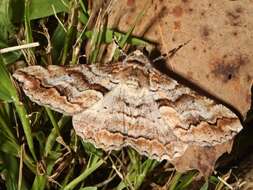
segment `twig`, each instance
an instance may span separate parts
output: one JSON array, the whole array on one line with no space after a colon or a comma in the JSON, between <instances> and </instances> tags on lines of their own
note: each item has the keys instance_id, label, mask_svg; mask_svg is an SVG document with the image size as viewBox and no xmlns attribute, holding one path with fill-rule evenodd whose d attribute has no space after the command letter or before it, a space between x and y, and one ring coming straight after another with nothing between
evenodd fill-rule
<instances>
[{"instance_id":1,"label":"twig","mask_svg":"<svg viewBox=\"0 0 253 190\"><path fill-rule=\"evenodd\" d=\"M225 180L218 176L218 179L225 185L230 189L233 190L233 187L226 182Z\"/></svg>"},{"instance_id":2,"label":"twig","mask_svg":"<svg viewBox=\"0 0 253 190\"><path fill-rule=\"evenodd\" d=\"M30 48L36 47L40 45L39 42L33 42L35 43L30 43L22 45L10 47L6 48L0 49L0 54L2 54L14 51L19 50Z\"/></svg>"}]
</instances>

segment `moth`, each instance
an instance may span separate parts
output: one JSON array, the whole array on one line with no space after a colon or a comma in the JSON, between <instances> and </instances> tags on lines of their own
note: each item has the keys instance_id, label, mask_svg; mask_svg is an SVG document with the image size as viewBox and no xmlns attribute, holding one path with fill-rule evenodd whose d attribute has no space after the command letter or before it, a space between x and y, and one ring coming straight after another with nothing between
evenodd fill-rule
<instances>
[{"instance_id":1,"label":"moth","mask_svg":"<svg viewBox=\"0 0 253 190\"><path fill-rule=\"evenodd\" d=\"M73 116L73 126L77 134L84 140L93 143L97 148L101 148L106 151L117 150L129 145L141 154L157 160L168 160L180 171L195 169L199 170L202 175L207 176L213 171L216 161L222 154L231 150L234 137L242 128L240 121L234 113L224 106L189 88L157 70L152 65L149 59L140 51L136 51L127 57L124 61L100 66L96 65L77 65L72 67L51 65L46 68L39 66L31 66L17 70L13 75L20 84L24 92L32 101L67 115Z\"/></svg>"}]
</instances>

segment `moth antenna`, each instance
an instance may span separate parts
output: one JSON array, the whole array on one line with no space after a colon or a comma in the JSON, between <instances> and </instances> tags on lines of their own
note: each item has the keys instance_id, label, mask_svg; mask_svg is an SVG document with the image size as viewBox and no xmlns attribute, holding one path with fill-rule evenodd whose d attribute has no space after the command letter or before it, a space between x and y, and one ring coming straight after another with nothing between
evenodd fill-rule
<instances>
[{"instance_id":1,"label":"moth antenna","mask_svg":"<svg viewBox=\"0 0 253 190\"><path fill-rule=\"evenodd\" d=\"M191 40L188 40L188 41L184 43L179 45L178 47L174 48L167 53L161 55L153 60L152 61L153 63L159 61L163 59L166 59L167 57L171 58L183 47L188 44Z\"/></svg>"},{"instance_id":2,"label":"moth antenna","mask_svg":"<svg viewBox=\"0 0 253 190\"><path fill-rule=\"evenodd\" d=\"M163 54L156 58L152 60L153 63L158 62L158 61L166 59L168 56L168 54L164 53L166 54Z\"/></svg>"},{"instance_id":3,"label":"moth antenna","mask_svg":"<svg viewBox=\"0 0 253 190\"><path fill-rule=\"evenodd\" d=\"M188 44L191 40L188 40L188 41L182 44L181 44L177 47L173 49L168 52L169 54L169 58L171 58L183 47Z\"/></svg>"},{"instance_id":4,"label":"moth antenna","mask_svg":"<svg viewBox=\"0 0 253 190\"><path fill-rule=\"evenodd\" d=\"M188 44L191 40L188 40L188 41L184 43L179 45L178 47L174 48L167 53L163 54L152 60L152 63L158 62L164 60L166 60L168 58L170 59L171 58L183 47ZM172 71L174 71L174 67L169 61L169 66Z\"/></svg>"},{"instance_id":5,"label":"moth antenna","mask_svg":"<svg viewBox=\"0 0 253 190\"><path fill-rule=\"evenodd\" d=\"M116 37L113 33L113 41L119 50L121 54L123 57L127 57L127 55L124 51L120 46L117 39L116 38Z\"/></svg>"}]
</instances>

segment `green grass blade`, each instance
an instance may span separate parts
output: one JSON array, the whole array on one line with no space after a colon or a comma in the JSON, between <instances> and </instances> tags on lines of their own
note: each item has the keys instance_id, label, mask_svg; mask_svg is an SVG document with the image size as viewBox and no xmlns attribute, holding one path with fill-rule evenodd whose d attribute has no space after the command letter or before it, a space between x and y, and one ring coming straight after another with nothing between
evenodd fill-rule
<instances>
[{"instance_id":1,"label":"green grass blade","mask_svg":"<svg viewBox=\"0 0 253 190\"><path fill-rule=\"evenodd\" d=\"M198 174L198 172L194 171L190 171L188 172L183 176L180 178L180 182L177 186L176 189L179 190L187 190L188 187L192 182Z\"/></svg>"},{"instance_id":2,"label":"green grass blade","mask_svg":"<svg viewBox=\"0 0 253 190\"><path fill-rule=\"evenodd\" d=\"M66 33L60 24L58 24L55 30L51 39L52 48L51 52L52 56L52 60L53 64L59 64L62 50L62 48L64 45L64 40L66 36Z\"/></svg>"},{"instance_id":3,"label":"green grass blade","mask_svg":"<svg viewBox=\"0 0 253 190\"><path fill-rule=\"evenodd\" d=\"M80 175L69 183L64 189L65 190L71 190L75 188L79 183L83 181L92 173L101 166L104 162L104 161L97 156L95 155L91 155L90 158L89 162L87 166L84 171L83 171L81 175Z\"/></svg>"},{"instance_id":4,"label":"green grass blade","mask_svg":"<svg viewBox=\"0 0 253 190\"><path fill-rule=\"evenodd\" d=\"M69 50L70 50L71 45L73 45L73 41L77 31L76 27L78 20L78 5L76 0L75 0L71 2L73 3L72 4L70 9L69 20L67 32L65 37L65 41L64 44L62 57L61 61L61 65L65 65L65 64L67 60L68 55L70 54Z\"/></svg>"},{"instance_id":5,"label":"green grass blade","mask_svg":"<svg viewBox=\"0 0 253 190\"><path fill-rule=\"evenodd\" d=\"M81 9L83 11L80 11L79 20L85 25L86 25L89 19L89 15L86 7L85 6L85 5L82 0L79 0L79 5L80 3Z\"/></svg>"},{"instance_id":6,"label":"green grass blade","mask_svg":"<svg viewBox=\"0 0 253 190\"><path fill-rule=\"evenodd\" d=\"M14 0L3 0L1 1L0 2L0 49L8 47L10 43L13 40L10 40L10 38L14 38L13 35L15 27L14 26L12 22L16 20L17 15L22 17L19 13L20 9L22 9L23 2ZM6 63L12 63L18 59L19 57L20 59L21 53L19 52L9 52L11 53L6 53L3 55L3 59L4 59ZM15 7L19 6L19 10ZM15 44L13 43L11 43L11 44Z\"/></svg>"},{"instance_id":7,"label":"green grass blade","mask_svg":"<svg viewBox=\"0 0 253 190\"><path fill-rule=\"evenodd\" d=\"M33 37L31 25L30 16L30 6L31 0L25 0L24 18L25 30L25 39L26 43L32 43L33 41ZM32 49L28 49L25 51L23 51L23 53L26 59L26 62L32 65L34 65L36 62L36 60L34 52Z\"/></svg>"},{"instance_id":8,"label":"green grass blade","mask_svg":"<svg viewBox=\"0 0 253 190\"><path fill-rule=\"evenodd\" d=\"M17 182L18 176L18 166L17 159L15 157L7 155L3 155L4 159L3 160L5 164L5 172L4 172L6 179L6 186L7 190L13 190L17 189L17 185L18 181Z\"/></svg>"},{"instance_id":9,"label":"green grass blade","mask_svg":"<svg viewBox=\"0 0 253 190\"><path fill-rule=\"evenodd\" d=\"M58 136L60 136L60 129L56 121L55 117L53 113L49 108L45 107L45 109L47 113L47 115L48 115L51 122L56 131Z\"/></svg>"},{"instance_id":10,"label":"green grass blade","mask_svg":"<svg viewBox=\"0 0 253 190\"><path fill-rule=\"evenodd\" d=\"M0 123L0 137L1 135L0 142L0 152L3 152L1 153L11 155L17 157L19 156L20 149L20 147L17 143L17 140L13 137L12 137L7 133L3 130L3 127ZM26 154L24 154L24 162L29 169L34 173L36 173L35 165L34 164L30 157Z\"/></svg>"},{"instance_id":11,"label":"green grass blade","mask_svg":"<svg viewBox=\"0 0 253 190\"><path fill-rule=\"evenodd\" d=\"M124 180L117 186L117 190L120 190L128 187L131 189L139 189L141 186L144 180L148 174L150 172L156 167L158 163L156 160L148 159L146 159L143 163L141 160L141 156L134 150L130 148L129 150L128 148L128 154L131 161L130 166L128 169L128 172Z\"/></svg>"},{"instance_id":12,"label":"green grass blade","mask_svg":"<svg viewBox=\"0 0 253 190\"><path fill-rule=\"evenodd\" d=\"M45 190L49 179L48 177L50 176L53 170L54 165L55 167L56 160L58 160L60 158L61 154L54 154L52 155L46 159L44 159L45 165L47 167L43 168L45 169L45 173L39 174L37 174L35 178L33 183L32 190ZM43 165L42 163L42 167L44 167Z\"/></svg>"},{"instance_id":13,"label":"green grass blade","mask_svg":"<svg viewBox=\"0 0 253 190\"><path fill-rule=\"evenodd\" d=\"M19 154L20 160L19 164L19 168L18 183L18 190L22 190L21 189L23 185L22 181L23 179L23 163L24 153L23 146L21 145Z\"/></svg>"},{"instance_id":14,"label":"green grass blade","mask_svg":"<svg viewBox=\"0 0 253 190\"><path fill-rule=\"evenodd\" d=\"M12 100L13 102L13 98L17 98L18 97L17 94L15 87L13 87L13 85L10 79L9 74L5 67L4 61L1 55L0 56L0 88L0 93L2 97L6 97L3 100L11 102Z\"/></svg>"},{"instance_id":15,"label":"green grass blade","mask_svg":"<svg viewBox=\"0 0 253 190\"><path fill-rule=\"evenodd\" d=\"M119 43L118 43L121 48L123 48L127 42L134 29L136 25L144 15L146 12L147 7L145 7L144 10L141 11L137 16L134 22L127 32L119 41ZM119 57L120 53L119 49L116 49L114 53L114 60L117 60Z\"/></svg>"},{"instance_id":16,"label":"green grass blade","mask_svg":"<svg viewBox=\"0 0 253 190\"><path fill-rule=\"evenodd\" d=\"M207 180L202 187L201 186L200 190L208 190L209 184Z\"/></svg>"},{"instance_id":17,"label":"green grass blade","mask_svg":"<svg viewBox=\"0 0 253 190\"><path fill-rule=\"evenodd\" d=\"M123 48L129 38L133 31L136 25L144 15L145 14L145 10L143 10L143 12L142 10L136 18L133 24L127 32L120 41L119 43L120 47L121 47Z\"/></svg>"},{"instance_id":18,"label":"green grass blade","mask_svg":"<svg viewBox=\"0 0 253 190\"><path fill-rule=\"evenodd\" d=\"M173 177L170 183L170 185L169 190L176 190L176 186L179 184L181 176L182 176L182 173L176 172L176 173Z\"/></svg>"},{"instance_id":19,"label":"green grass blade","mask_svg":"<svg viewBox=\"0 0 253 190\"><path fill-rule=\"evenodd\" d=\"M0 133L1 133L10 139L11 141L16 142L16 139L12 132L10 128L6 123L3 116L1 114L0 116L0 129L1 129Z\"/></svg>"},{"instance_id":20,"label":"green grass blade","mask_svg":"<svg viewBox=\"0 0 253 190\"><path fill-rule=\"evenodd\" d=\"M78 189L80 190L97 190L99 188L95 187L85 187L83 188Z\"/></svg>"},{"instance_id":21,"label":"green grass blade","mask_svg":"<svg viewBox=\"0 0 253 190\"><path fill-rule=\"evenodd\" d=\"M22 125L26 138L28 145L29 148L34 159L36 160L32 136L31 129L28 117L27 118L28 115L24 107L24 106L19 100L17 92L14 86L4 65L2 58L0 54L0 74L1 72L0 81L0 95L4 90L7 95L8 93L8 100L11 100L15 106L18 114L21 121Z\"/></svg>"},{"instance_id":22,"label":"green grass blade","mask_svg":"<svg viewBox=\"0 0 253 190\"><path fill-rule=\"evenodd\" d=\"M19 147L15 142L11 141L9 141L11 140L7 138L9 137L3 136L2 136L0 140L1 145L0 150L2 152L6 153L10 155L15 156L17 157L19 152ZM2 135L1 132L0 134Z\"/></svg>"},{"instance_id":23,"label":"green grass blade","mask_svg":"<svg viewBox=\"0 0 253 190\"><path fill-rule=\"evenodd\" d=\"M102 41L104 43L112 43L113 41L113 35L117 37L115 38L120 38L126 34L124 33L115 31L107 28L105 31L105 35L103 36ZM137 37L129 36L128 40L127 38L127 43L131 44L132 45L146 45L150 44L149 42ZM93 31L89 30L88 30L83 34L82 38L85 39L91 39L93 35Z\"/></svg>"},{"instance_id":24,"label":"green grass blade","mask_svg":"<svg viewBox=\"0 0 253 190\"><path fill-rule=\"evenodd\" d=\"M11 21L12 17L13 13L12 15L11 8L12 4L11 0L3 0L1 1L0 2L0 32L1 30L0 36L1 42L2 40L7 41L8 39L8 32L13 32L14 27Z\"/></svg>"},{"instance_id":25,"label":"green grass blade","mask_svg":"<svg viewBox=\"0 0 253 190\"><path fill-rule=\"evenodd\" d=\"M32 31L30 21L30 2L32 1L28 0L25 0L25 11L24 18L25 28L26 42L29 43L33 42Z\"/></svg>"},{"instance_id":26,"label":"green grass blade","mask_svg":"<svg viewBox=\"0 0 253 190\"><path fill-rule=\"evenodd\" d=\"M30 4L29 14L30 16L30 20L32 20L49 16L56 14L54 13L67 12L68 10L68 6L69 0L58 0L54 1L44 0L32 0Z\"/></svg>"},{"instance_id":27,"label":"green grass blade","mask_svg":"<svg viewBox=\"0 0 253 190\"><path fill-rule=\"evenodd\" d=\"M134 187L135 189L139 189L142 184L148 173L152 171L158 163L156 160L148 159L141 165L141 171L135 176L137 177L136 180Z\"/></svg>"},{"instance_id":28,"label":"green grass blade","mask_svg":"<svg viewBox=\"0 0 253 190\"><path fill-rule=\"evenodd\" d=\"M13 102L16 108L18 114L21 121L26 138L28 145L29 148L34 160L37 160L34 149L34 147L32 135L30 123L28 117L28 115L24 106L19 100L16 100Z\"/></svg>"},{"instance_id":29,"label":"green grass blade","mask_svg":"<svg viewBox=\"0 0 253 190\"><path fill-rule=\"evenodd\" d=\"M65 177L61 184L62 186L60 190L63 190L66 186L70 180L74 175L74 167L71 167L68 171L66 176L65 174Z\"/></svg>"},{"instance_id":30,"label":"green grass blade","mask_svg":"<svg viewBox=\"0 0 253 190\"><path fill-rule=\"evenodd\" d=\"M51 132L48 136L47 140L45 144L45 148L44 155L46 158L51 152L52 148L55 143L57 137L59 133L58 133L56 128L53 128ZM59 121L57 124L59 126L59 130L61 130L65 125L68 121L70 121L71 118L68 116L63 116Z\"/></svg>"},{"instance_id":31,"label":"green grass blade","mask_svg":"<svg viewBox=\"0 0 253 190\"><path fill-rule=\"evenodd\" d=\"M89 61L90 63L94 63L98 60L97 59L99 52L102 41L103 43L102 39L103 41L103 37L105 34L105 28L104 23L100 23L103 21L100 22L99 20L98 26L93 30L91 41L91 56L89 57Z\"/></svg>"}]
</instances>

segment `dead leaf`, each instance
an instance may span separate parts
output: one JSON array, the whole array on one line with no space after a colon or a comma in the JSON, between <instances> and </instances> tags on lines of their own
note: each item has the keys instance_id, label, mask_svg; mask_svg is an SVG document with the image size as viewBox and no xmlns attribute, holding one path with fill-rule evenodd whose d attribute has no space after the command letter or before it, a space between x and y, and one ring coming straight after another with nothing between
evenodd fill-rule
<instances>
[{"instance_id":1,"label":"dead leaf","mask_svg":"<svg viewBox=\"0 0 253 190\"><path fill-rule=\"evenodd\" d=\"M174 56L167 60L168 66L176 72L183 76L215 96L230 104L235 108L245 117L251 105L251 89L253 78L253 56L252 52L253 44L253 18L253 0L233 1L222 0L218 1L208 0L176 0L172 1L158 0L134 1L136 0L122 0L120 1L115 1L109 17L109 23L110 27L126 32L130 27L139 13L149 4L149 7L141 21L137 24L133 34L137 36L142 36L145 38L158 43L161 53L167 53L172 50L189 41L189 43L176 52Z\"/></svg>"}]
</instances>

